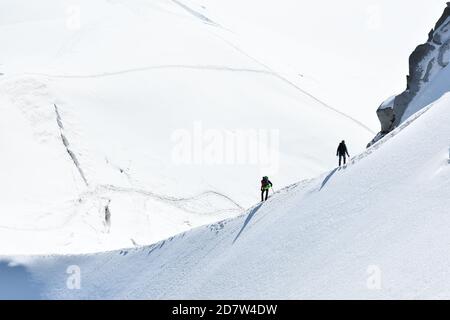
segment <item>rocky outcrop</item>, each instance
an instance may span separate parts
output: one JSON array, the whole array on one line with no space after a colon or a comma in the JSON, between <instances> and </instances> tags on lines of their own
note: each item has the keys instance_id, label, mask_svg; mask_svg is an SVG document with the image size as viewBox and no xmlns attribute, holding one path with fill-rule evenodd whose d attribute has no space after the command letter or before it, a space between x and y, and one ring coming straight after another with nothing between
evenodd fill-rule
<instances>
[{"instance_id":1,"label":"rocky outcrop","mask_svg":"<svg viewBox=\"0 0 450 320\"><path fill-rule=\"evenodd\" d=\"M405 91L398 95L383 102L376 112L381 125L381 130L373 140L367 145L369 147L394 129L405 120L404 117L413 100L430 81L444 68L448 65L449 61L446 61L446 57L450 52L450 2L447 2L447 7L433 29L429 32L427 42L418 46L411 55L409 59L409 74L407 77L407 86ZM415 107L414 112L418 111L426 105L419 105Z\"/></svg>"},{"instance_id":2,"label":"rocky outcrop","mask_svg":"<svg viewBox=\"0 0 450 320\"><path fill-rule=\"evenodd\" d=\"M394 111L394 104L396 97L394 96L387 100L379 107L377 111L377 115L380 121L381 125L381 134L385 134L390 132L391 131L395 128L396 118Z\"/></svg>"}]
</instances>

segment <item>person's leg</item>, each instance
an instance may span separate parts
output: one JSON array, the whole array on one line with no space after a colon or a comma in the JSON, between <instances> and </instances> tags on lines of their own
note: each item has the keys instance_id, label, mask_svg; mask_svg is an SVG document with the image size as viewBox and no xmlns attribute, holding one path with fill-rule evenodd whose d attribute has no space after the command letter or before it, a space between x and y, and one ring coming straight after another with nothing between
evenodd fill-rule
<instances>
[{"instance_id":1,"label":"person's leg","mask_svg":"<svg viewBox=\"0 0 450 320\"><path fill-rule=\"evenodd\" d=\"M345 166L346 164L346 156L344 153L343 158L343 162Z\"/></svg>"},{"instance_id":2,"label":"person's leg","mask_svg":"<svg viewBox=\"0 0 450 320\"><path fill-rule=\"evenodd\" d=\"M341 166L342 158L341 154L340 156L339 154L339 168Z\"/></svg>"},{"instance_id":3,"label":"person's leg","mask_svg":"<svg viewBox=\"0 0 450 320\"><path fill-rule=\"evenodd\" d=\"M266 202L267 201L269 193L269 192L268 188L267 190L265 190L266 194L265 197Z\"/></svg>"},{"instance_id":4,"label":"person's leg","mask_svg":"<svg viewBox=\"0 0 450 320\"><path fill-rule=\"evenodd\" d=\"M264 200L264 190L262 190L261 193L261 202L265 201Z\"/></svg>"}]
</instances>

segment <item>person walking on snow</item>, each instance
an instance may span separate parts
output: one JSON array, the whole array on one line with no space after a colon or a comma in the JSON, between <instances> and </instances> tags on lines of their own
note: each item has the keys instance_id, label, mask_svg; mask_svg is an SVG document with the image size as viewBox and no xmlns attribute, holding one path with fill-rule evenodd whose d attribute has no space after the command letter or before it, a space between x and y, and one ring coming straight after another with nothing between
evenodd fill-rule
<instances>
[{"instance_id":1,"label":"person walking on snow","mask_svg":"<svg viewBox=\"0 0 450 320\"><path fill-rule=\"evenodd\" d=\"M273 187L273 185L267 176L264 176L261 182L261 202L267 201L269 192L269 189ZM265 193L265 198L264 196Z\"/></svg>"},{"instance_id":2,"label":"person walking on snow","mask_svg":"<svg viewBox=\"0 0 450 320\"><path fill-rule=\"evenodd\" d=\"M336 156L339 156L339 168L341 165L343 159L343 163L345 166L346 162L346 156L350 157L347 147L344 140L338 145L337 152Z\"/></svg>"}]
</instances>

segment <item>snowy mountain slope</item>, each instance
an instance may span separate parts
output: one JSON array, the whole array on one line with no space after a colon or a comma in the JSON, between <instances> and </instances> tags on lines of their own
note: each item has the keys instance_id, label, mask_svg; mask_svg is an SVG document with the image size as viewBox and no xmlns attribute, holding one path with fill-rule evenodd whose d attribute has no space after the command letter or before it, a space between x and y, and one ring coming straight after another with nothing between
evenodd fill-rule
<instances>
[{"instance_id":1,"label":"snowy mountain slope","mask_svg":"<svg viewBox=\"0 0 450 320\"><path fill-rule=\"evenodd\" d=\"M335 143L346 137L352 153L362 149L372 133L364 124L306 91L294 80L265 63L264 52L258 48L257 59L239 46L246 38L240 39L239 30L226 30L226 16L217 19L189 1L66 1L46 0L29 7L27 1L2 1L0 12L10 12L0 23L0 40L4 49L0 54L1 71L0 82L1 133L0 188L3 198L0 204L0 253L6 254L86 253L152 243L197 226L239 215L259 198L259 177L269 173L278 187L322 173L334 164ZM231 140L231 152L227 147Z\"/></svg>"},{"instance_id":2,"label":"snowy mountain slope","mask_svg":"<svg viewBox=\"0 0 450 320\"><path fill-rule=\"evenodd\" d=\"M423 38L425 32L435 24L437 16L441 14L445 2L438 0L431 0L426 2L402 0L393 1L385 0L370 1L366 0L348 0L344 3L334 1L306 2L295 0L285 0L275 3L269 0L248 0L244 2L237 0L196 0L196 3L205 7L209 15L226 19L226 26L232 30L238 30L248 36L238 44L256 56L264 51L264 56L259 58L277 70L289 75L310 92L343 111L368 124L371 128L378 128L378 123L373 114L374 107L378 106L380 101L392 93L404 90L404 76L408 71L407 57ZM266 48L267 42L272 44L270 48Z\"/></svg>"},{"instance_id":3,"label":"snowy mountain slope","mask_svg":"<svg viewBox=\"0 0 450 320\"><path fill-rule=\"evenodd\" d=\"M279 192L263 205L256 205L243 216L190 231L148 247L89 255L4 258L15 264L3 263L4 272L16 274L22 288L33 288L33 296L58 299L77 298L205 298L209 299L264 298L268 299L351 298L397 298L406 299L429 298L448 298L450 294L448 247L450 243L449 191L450 169L448 162L450 107L450 96L446 95L428 108L415 115L402 126L352 161L346 168L332 171L318 178L291 185ZM81 280L81 290L69 290L66 285L75 269Z\"/></svg>"},{"instance_id":4,"label":"snowy mountain slope","mask_svg":"<svg viewBox=\"0 0 450 320\"><path fill-rule=\"evenodd\" d=\"M380 141L354 158L348 166L282 189L263 205L255 205L238 218L210 223L242 213L247 204L255 202L260 172L273 169L268 162L244 165L205 165L202 161L215 159L211 147L197 159L200 165L177 165L189 151L175 154L173 142L211 128L205 139L219 139L236 128L281 129L277 182L281 185L321 172L334 161L324 156L335 149L335 136L352 135L356 146L371 133L339 109L331 110L288 72L281 72L261 50L247 50L248 43L227 28L227 19L189 1L107 1L83 2L83 20L89 30L65 29L61 13L68 3L47 0L28 14L12 1L1 2L11 14L1 21L0 36L7 48L0 55L2 60L0 82L0 147L4 154L0 157L2 201L0 205L1 229L0 298L235 298L449 298L448 228L449 134L449 95L441 97L450 78L445 67L430 83L423 108ZM149 246L144 245L203 224L208 224ZM131 246L135 248L99 253L88 252ZM78 275L82 290L69 289ZM55 252L72 255L50 255Z\"/></svg>"}]
</instances>

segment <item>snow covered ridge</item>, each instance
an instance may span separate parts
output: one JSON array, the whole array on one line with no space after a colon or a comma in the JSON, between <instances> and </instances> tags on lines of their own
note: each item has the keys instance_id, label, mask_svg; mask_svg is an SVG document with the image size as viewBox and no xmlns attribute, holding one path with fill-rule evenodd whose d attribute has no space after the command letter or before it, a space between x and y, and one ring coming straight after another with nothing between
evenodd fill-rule
<instances>
[{"instance_id":1,"label":"snow covered ridge","mask_svg":"<svg viewBox=\"0 0 450 320\"><path fill-rule=\"evenodd\" d=\"M449 260L448 255L450 220L449 209L450 169L448 160L450 109L450 95L446 95L429 107L414 115L390 134L344 168L331 171L317 178L294 184L278 192L265 203L256 205L240 217L197 228L152 245L95 254L12 257L4 257L0 267L0 276L8 277L7 287L0 287L0 297L15 297L58 299L317 299L389 299L450 298Z\"/></svg>"},{"instance_id":2,"label":"snow covered ridge","mask_svg":"<svg viewBox=\"0 0 450 320\"><path fill-rule=\"evenodd\" d=\"M402 93L386 100L377 110L377 114L381 124L381 131L372 141L369 146L383 137L413 114L437 99L450 90L450 81L445 81L448 77L449 72L447 67L450 60L450 2L447 2L447 7L433 29L429 32L427 42L418 46L409 58L409 74L407 77L407 89ZM439 81L439 86L434 86L433 83Z\"/></svg>"}]
</instances>

